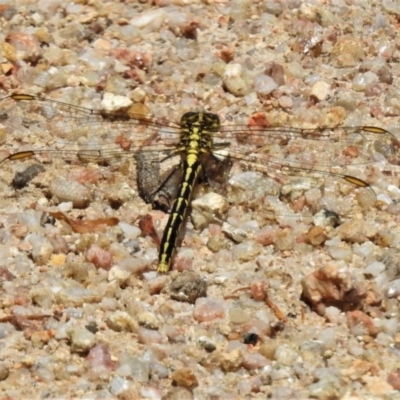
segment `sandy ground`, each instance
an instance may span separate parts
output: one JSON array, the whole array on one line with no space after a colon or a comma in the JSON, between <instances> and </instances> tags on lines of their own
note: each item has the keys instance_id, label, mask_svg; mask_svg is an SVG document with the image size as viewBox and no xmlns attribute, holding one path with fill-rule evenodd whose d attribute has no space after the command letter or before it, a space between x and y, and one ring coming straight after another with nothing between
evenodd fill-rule
<instances>
[{"instance_id":1,"label":"sandy ground","mask_svg":"<svg viewBox=\"0 0 400 400\"><path fill-rule=\"evenodd\" d=\"M387 133L371 130L351 136L337 135L319 147L319 155L303 144L301 155L329 165L344 157L349 163L333 172L357 177L372 187L355 198L360 209L339 220L315 216L301 221L291 218L270 218L261 201L236 204L219 197L199 203L210 216L187 221L172 273L157 276L157 242L169 215L153 209L138 196L134 172L129 165L115 177L112 168L100 166L101 179L91 170L80 173L97 179L90 182L91 192L81 187L82 175L65 178L61 173L65 158L42 159L45 169L28 186L16 190L10 183L17 172L25 171L29 161L6 161L0 165L0 283L0 392L2 398L106 399L400 399L399 353L400 239L397 141ZM374 126L398 135L400 42L397 35L400 7L393 1L217 1L175 0L108 2L16 1L0 4L0 92L3 97L16 93L36 95L84 107L116 109L128 100L131 111L177 122L184 112L204 110L219 114L223 125L243 124L300 128ZM113 138L122 148L141 128L92 119L92 126L65 118L49 120L51 109L38 120L36 103L21 115L18 101L0 101L1 157L42 145L62 149L65 141L79 146L83 129L89 131L95 143ZM315 191L305 191L297 208L313 205ZM330 205L344 207L349 194L342 188ZM276 141L273 152L288 144L288 138ZM250 198L257 183L247 183ZM367 202L365 192L377 197Z\"/></svg>"}]
</instances>

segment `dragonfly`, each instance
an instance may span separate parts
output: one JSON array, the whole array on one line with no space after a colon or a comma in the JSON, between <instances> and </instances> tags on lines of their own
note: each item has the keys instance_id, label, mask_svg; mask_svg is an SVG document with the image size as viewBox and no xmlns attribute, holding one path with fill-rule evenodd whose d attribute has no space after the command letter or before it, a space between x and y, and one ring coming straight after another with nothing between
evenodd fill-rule
<instances>
[{"instance_id":1,"label":"dragonfly","mask_svg":"<svg viewBox=\"0 0 400 400\"><path fill-rule=\"evenodd\" d=\"M89 176L101 175L102 170L124 170L127 162L132 164L136 187L141 197L154 207L170 213L161 241L157 269L158 273L166 273L170 270L183 226L189 213L191 202L199 185L207 186L213 191L218 191L228 198L229 202L250 207L255 204L264 209L266 214L284 215L295 218L307 218L324 209L343 215L350 215L375 205L376 194L369 182L345 171L373 163L383 157L389 158L397 154L398 140L387 130L373 126L342 127L306 129L290 127L267 127L254 124L221 124L219 116L209 112L186 112L179 123L138 114L125 110L117 112L86 108L35 95L13 94L0 100L0 134L12 135L20 148L12 147L0 164L33 158L69 171L82 165L91 165ZM337 205L340 195L344 200Z\"/></svg>"}]
</instances>

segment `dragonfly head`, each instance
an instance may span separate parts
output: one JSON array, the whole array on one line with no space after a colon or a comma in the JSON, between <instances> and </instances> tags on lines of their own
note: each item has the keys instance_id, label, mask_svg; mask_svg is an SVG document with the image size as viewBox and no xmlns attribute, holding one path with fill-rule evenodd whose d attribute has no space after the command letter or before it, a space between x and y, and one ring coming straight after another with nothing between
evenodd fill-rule
<instances>
[{"instance_id":1,"label":"dragonfly head","mask_svg":"<svg viewBox=\"0 0 400 400\"><path fill-rule=\"evenodd\" d=\"M182 116L181 121L181 127L189 129L194 126L200 127L203 129L214 132L220 130L220 120L218 115L212 113L204 112L187 112Z\"/></svg>"}]
</instances>

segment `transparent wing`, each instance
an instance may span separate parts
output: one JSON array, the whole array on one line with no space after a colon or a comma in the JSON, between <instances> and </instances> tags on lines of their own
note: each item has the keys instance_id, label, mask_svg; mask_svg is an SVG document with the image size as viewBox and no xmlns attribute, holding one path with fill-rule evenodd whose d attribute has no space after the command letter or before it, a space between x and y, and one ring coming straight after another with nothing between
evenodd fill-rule
<instances>
[{"instance_id":1,"label":"transparent wing","mask_svg":"<svg viewBox=\"0 0 400 400\"><path fill-rule=\"evenodd\" d=\"M148 150L157 150L164 147L168 144L171 146L179 140L179 125L174 123L129 113L129 110L120 113L89 109L35 96L25 95L13 95L0 100L0 123L3 127L3 133L10 134L22 144L43 145L50 147L55 146L61 148L66 145L68 150L73 150L72 143L75 149L104 150L105 156L117 149L136 151L145 145Z\"/></svg>"},{"instance_id":2,"label":"transparent wing","mask_svg":"<svg viewBox=\"0 0 400 400\"><path fill-rule=\"evenodd\" d=\"M262 153L263 163L267 158L274 163L287 162L298 167L310 168L319 167L323 169L336 166L361 165L376 162L384 157L393 163L398 164L397 156L399 148L398 140L389 132L380 128L369 126L344 127L313 129L304 129L280 127L264 127L231 125L233 126L224 126L216 139L217 144L218 139L222 141L231 140L231 151L237 151L242 154Z\"/></svg>"},{"instance_id":3,"label":"transparent wing","mask_svg":"<svg viewBox=\"0 0 400 400\"><path fill-rule=\"evenodd\" d=\"M372 163L383 157L396 158L398 145L397 141L388 131L373 127L360 127L325 129L270 128L241 125L226 125L214 134L215 160L221 150L226 151L220 158L228 160L222 169L216 160L213 167L205 167L205 180L212 169L213 180L220 182L218 188L228 195L232 202L251 201L262 203L267 212L284 215L308 216L322 208L327 208L340 214L350 214L359 211L375 201L375 194L371 187L363 180L335 169ZM139 192L146 201L150 201L156 192L161 188L161 208L165 209L176 193L173 187L179 185L181 155L176 150L180 137L180 128L177 123L127 113L119 114L83 108L60 102L27 95L16 95L0 100L0 121L2 132L13 137L20 147L9 149L10 154L5 160L12 161L33 156L43 163L68 172L68 179L77 180L79 184L99 184L99 178L106 178L103 184L108 186L111 172L119 171L132 187L139 185ZM87 166L79 172L74 171L83 164ZM337 205L337 198L343 198L343 205ZM224 175L223 179L217 179L218 170Z\"/></svg>"},{"instance_id":4,"label":"transparent wing","mask_svg":"<svg viewBox=\"0 0 400 400\"><path fill-rule=\"evenodd\" d=\"M78 185L69 185L69 181L76 181L80 184L89 186L99 182L103 178L110 180L125 179L132 187L136 187L138 182L136 163L143 169L147 166L146 178L148 182L159 180L180 158L170 156L180 140L180 128L177 124L127 112L115 113L89 109L31 95L14 95L0 101L0 131L7 144L12 143L8 150L11 154L3 159L3 169L7 161L24 160L31 158L48 166L53 172L49 179L62 182L53 184L50 190L60 199L69 200L68 196L60 195L58 188L66 187L74 199L80 196L74 196L72 192L83 192ZM139 189L140 194L149 201L150 193L144 182L143 190L147 190L147 194ZM140 158L134 157L140 153L145 154L146 164L140 163ZM24 167L17 167L14 172L21 172ZM10 135L14 140L6 140ZM119 172L119 178L114 177Z\"/></svg>"}]
</instances>

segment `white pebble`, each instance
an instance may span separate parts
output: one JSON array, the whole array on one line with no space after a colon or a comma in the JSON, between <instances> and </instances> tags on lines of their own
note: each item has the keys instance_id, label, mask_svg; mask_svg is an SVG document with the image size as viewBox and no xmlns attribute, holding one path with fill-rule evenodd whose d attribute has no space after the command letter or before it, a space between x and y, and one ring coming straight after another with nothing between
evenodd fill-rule
<instances>
[{"instance_id":1,"label":"white pebble","mask_svg":"<svg viewBox=\"0 0 400 400\"><path fill-rule=\"evenodd\" d=\"M378 81L378 79L377 75L372 72L369 71L365 73L360 73L355 76L353 80L352 86L353 90L358 91L363 91L367 90L370 86Z\"/></svg>"},{"instance_id":2,"label":"white pebble","mask_svg":"<svg viewBox=\"0 0 400 400\"><path fill-rule=\"evenodd\" d=\"M255 78L254 83L254 88L256 92L262 95L267 95L277 88L278 88L278 84L274 81L274 79L264 74L260 74Z\"/></svg>"},{"instance_id":3,"label":"white pebble","mask_svg":"<svg viewBox=\"0 0 400 400\"><path fill-rule=\"evenodd\" d=\"M389 283L386 289L386 293L387 297L391 298L398 297L400 294L400 279L395 279Z\"/></svg>"},{"instance_id":4,"label":"white pebble","mask_svg":"<svg viewBox=\"0 0 400 400\"><path fill-rule=\"evenodd\" d=\"M326 99L330 94L331 93L330 88L330 84L327 83L323 81L318 81L312 86L311 91L311 97L319 101L322 101Z\"/></svg>"},{"instance_id":5,"label":"white pebble","mask_svg":"<svg viewBox=\"0 0 400 400\"><path fill-rule=\"evenodd\" d=\"M364 271L364 275L372 275L373 277L377 277L380 273L384 271L386 267L385 266L382 262L374 261L376 262L373 262L366 267Z\"/></svg>"},{"instance_id":6,"label":"white pebble","mask_svg":"<svg viewBox=\"0 0 400 400\"><path fill-rule=\"evenodd\" d=\"M73 204L70 200L69 202L62 202L58 204L58 208L60 211L61 212L65 213L71 211L73 208Z\"/></svg>"},{"instance_id":7,"label":"white pebble","mask_svg":"<svg viewBox=\"0 0 400 400\"><path fill-rule=\"evenodd\" d=\"M274 357L276 361L285 366L289 366L293 365L294 362L298 361L300 357L299 357L298 353L293 350L292 348L285 344L280 344L276 349Z\"/></svg>"},{"instance_id":8,"label":"white pebble","mask_svg":"<svg viewBox=\"0 0 400 400\"><path fill-rule=\"evenodd\" d=\"M119 395L121 393L125 391L129 388L130 384L131 383L127 380L117 376L116 376L112 378L110 385L110 392L115 395Z\"/></svg>"},{"instance_id":9,"label":"white pebble","mask_svg":"<svg viewBox=\"0 0 400 400\"><path fill-rule=\"evenodd\" d=\"M111 93L104 93L103 100L102 98L101 105L104 109L105 110L110 111L114 111L118 110L122 108L126 108L132 105L134 103L128 97L117 95L115 95Z\"/></svg>"},{"instance_id":10,"label":"white pebble","mask_svg":"<svg viewBox=\"0 0 400 400\"><path fill-rule=\"evenodd\" d=\"M325 315L331 323L337 324L339 321L341 314L341 310L333 306L327 306L325 310Z\"/></svg>"}]
</instances>

